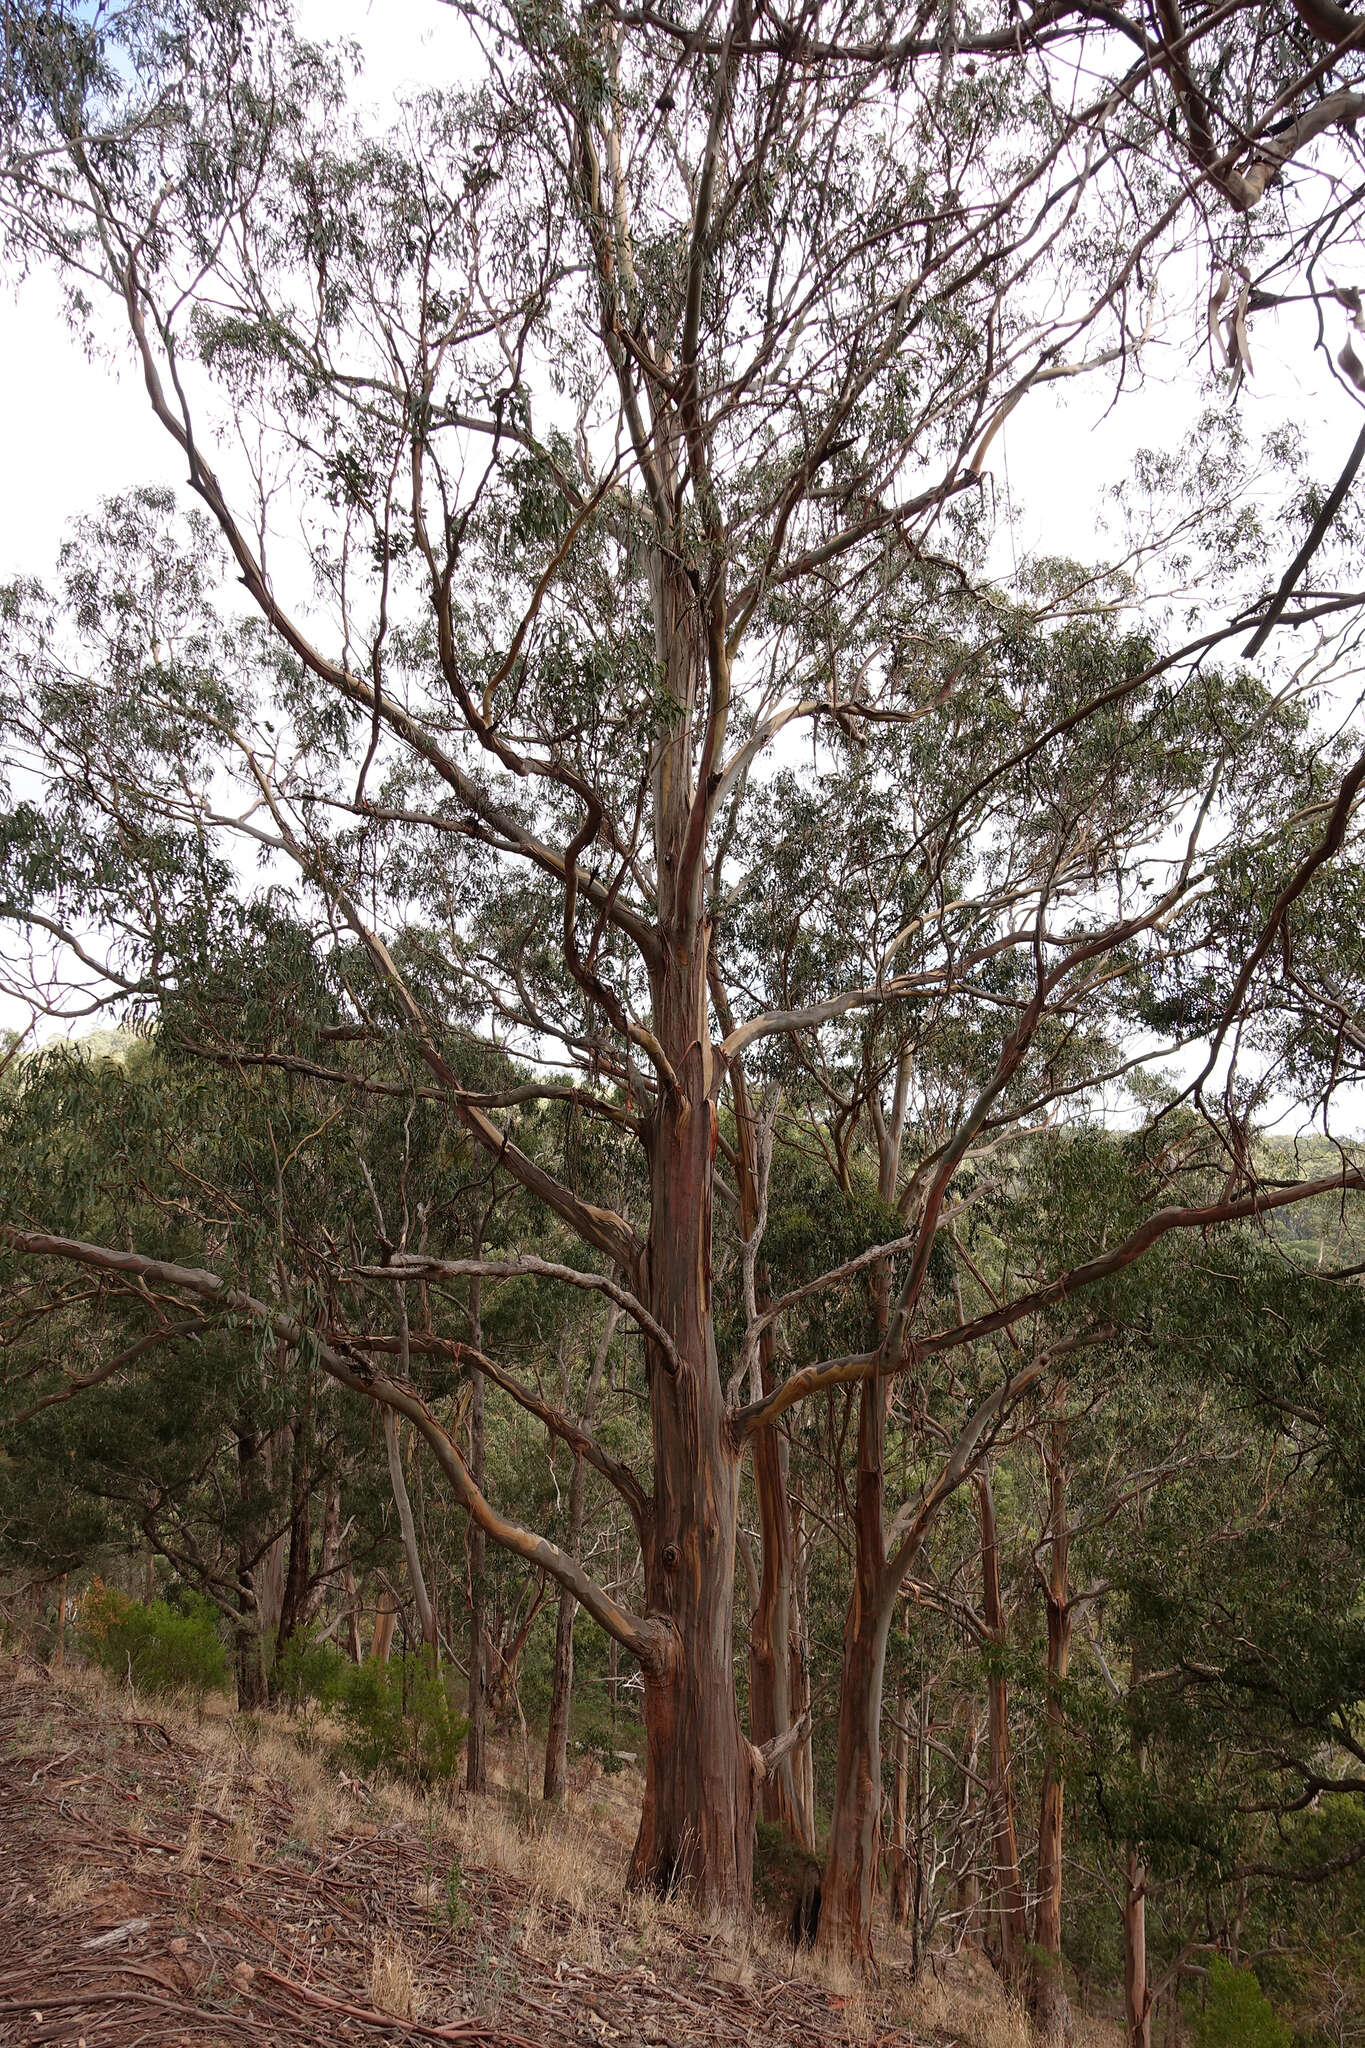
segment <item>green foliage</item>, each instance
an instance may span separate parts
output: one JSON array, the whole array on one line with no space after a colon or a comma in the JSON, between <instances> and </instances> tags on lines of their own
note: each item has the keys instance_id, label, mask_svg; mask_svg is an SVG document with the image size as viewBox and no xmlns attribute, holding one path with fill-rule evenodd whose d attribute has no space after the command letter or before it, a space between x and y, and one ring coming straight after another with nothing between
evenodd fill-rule
<instances>
[{"instance_id":1,"label":"green foliage","mask_svg":"<svg viewBox=\"0 0 1365 2048\"><path fill-rule=\"evenodd\" d=\"M326 1709L337 1706L344 1697L352 1665L334 1643L315 1640L307 1635L296 1635L290 1639L276 1661L272 1676L274 1693L294 1712L311 1703Z\"/></svg>"},{"instance_id":2,"label":"green foliage","mask_svg":"<svg viewBox=\"0 0 1365 2048\"><path fill-rule=\"evenodd\" d=\"M442 1675L420 1654L395 1655L386 1665L370 1660L349 1672L338 1708L347 1733L347 1750L355 1766L366 1775L382 1770L424 1786L448 1782L455 1776L469 1727L468 1719L453 1710Z\"/></svg>"},{"instance_id":3,"label":"green foliage","mask_svg":"<svg viewBox=\"0 0 1365 2048\"><path fill-rule=\"evenodd\" d=\"M227 1683L228 1664L211 1603L192 1593L183 1594L178 1608L161 1599L143 1605L98 1582L81 1604L79 1633L84 1646L101 1667L117 1678L130 1678L135 1688L152 1693L188 1692L199 1697Z\"/></svg>"},{"instance_id":4,"label":"green foliage","mask_svg":"<svg viewBox=\"0 0 1365 2048\"><path fill-rule=\"evenodd\" d=\"M1290 2048L1290 2035L1266 1999L1253 1972L1236 1968L1223 1957L1215 1957L1210 1967L1206 2005L1194 2020L1193 2037L1198 2048Z\"/></svg>"},{"instance_id":5,"label":"green foliage","mask_svg":"<svg viewBox=\"0 0 1365 2048\"><path fill-rule=\"evenodd\" d=\"M442 1917L449 1932L454 1935L469 1923L470 1911L465 1892L464 1875L459 1860L452 1860L446 1875L441 1905Z\"/></svg>"}]
</instances>

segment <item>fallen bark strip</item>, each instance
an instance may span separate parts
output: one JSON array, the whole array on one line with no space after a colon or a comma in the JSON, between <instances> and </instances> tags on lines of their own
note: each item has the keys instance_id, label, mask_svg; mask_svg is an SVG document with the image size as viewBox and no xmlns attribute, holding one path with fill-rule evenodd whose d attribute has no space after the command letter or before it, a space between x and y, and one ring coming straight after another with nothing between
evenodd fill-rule
<instances>
[{"instance_id":1,"label":"fallen bark strip","mask_svg":"<svg viewBox=\"0 0 1365 2048\"><path fill-rule=\"evenodd\" d=\"M0 2003L0 2016L24 2014L32 2015L76 2007L93 2007L101 2004L137 2002L170 2012L182 2023L188 2018L202 2019L215 2025L232 2025L255 2034L258 2030L254 2021L229 2011L203 2006L191 2006L188 2010L184 2002L175 2002L145 1992L108 1987L102 1989L93 1987L77 1993L35 1996L21 2001ZM523 2048L535 2048L529 2042Z\"/></svg>"},{"instance_id":2,"label":"fallen bark strip","mask_svg":"<svg viewBox=\"0 0 1365 2048\"><path fill-rule=\"evenodd\" d=\"M430 2040L471 2044L482 2044L482 2048L542 2048L527 2037L494 2032L477 2020L455 2022L443 2027L432 2027L415 2020L407 2020L369 2008L358 2006L309 1989L264 1966L256 1971L258 1980L276 1985L309 2004L384 2030L413 2033Z\"/></svg>"}]
</instances>

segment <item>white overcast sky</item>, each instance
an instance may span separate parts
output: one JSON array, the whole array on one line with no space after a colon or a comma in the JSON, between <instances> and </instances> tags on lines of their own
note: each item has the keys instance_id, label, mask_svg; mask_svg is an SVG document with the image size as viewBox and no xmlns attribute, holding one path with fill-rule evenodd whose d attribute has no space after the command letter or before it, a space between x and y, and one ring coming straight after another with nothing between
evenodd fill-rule
<instances>
[{"instance_id":1,"label":"white overcast sky","mask_svg":"<svg viewBox=\"0 0 1365 2048\"><path fill-rule=\"evenodd\" d=\"M0 492L0 583L21 571L42 575L51 568L66 524L111 493L151 481L183 486L183 464L151 418L140 382L127 361L90 360L63 320L59 291L51 278L37 277L13 295L0 291L0 367L6 399L1 439L7 488ZM1108 413L1112 385L1103 375L1030 393L995 440L989 460L994 486L1020 508L1014 531L999 544L1007 550L1095 557L1097 520L1108 488L1123 477L1139 445L1173 447L1208 398L1207 276L1192 271L1183 289L1188 302L1163 348L1145 351L1146 388ZM1254 435L1290 419L1305 430L1313 475L1323 485L1334 480L1361 425L1361 408L1331 375L1306 308L1256 316L1251 334L1255 372L1236 398ZM456 80L465 36L458 14L430 0L298 0L297 16L306 33L355 40L365 61L361 96L380 113L402 88ZM1344 314L1328 338L1335 353L1346 333ZM1215 403L1233 403L1226 385Z\"/></svg>"},{"instance_id":2,"label":"white overcast sky","mask_svg":"<svg viewBox=\"0 0 1365 2048\"><path fill-rule=\"evenodd\" d=\"M128 367L88 361L79 340L65 329L56 285L39 277L14 296L0 293L0 367L7 396L3 440L8 489L0 493L0 581L21 570L40 573L50 565L66 522L112 492L152 480L180 485L183 469L151 421L139 381ZM1107 487L1121 477L1138 445L1172 445L1201 404L1200 374L1207 366L1208 343L1203 308L1207 278L1190 279L1188 316L1176 325L1181 345L1148 350L1145 396L1106 416L1110 391L1103 376L1031 393L993 444L990 462L997 490L1008 491L1022 513L1013 546L1088 557L1094 550L1096 513ZM354 39L364 55L363 97L379 109L405 86L453 80L459 71L462 31L458 15L435 0L299 0L297 16L307 33ZM1303 312L1258 315L1252 336L1255 374L1237 400L1256 429L1291 417L1305 429L1319 478L1335 476L1360 426L1359 412L1312 346L1314 327Z\"/></svg>"}]
</instances>

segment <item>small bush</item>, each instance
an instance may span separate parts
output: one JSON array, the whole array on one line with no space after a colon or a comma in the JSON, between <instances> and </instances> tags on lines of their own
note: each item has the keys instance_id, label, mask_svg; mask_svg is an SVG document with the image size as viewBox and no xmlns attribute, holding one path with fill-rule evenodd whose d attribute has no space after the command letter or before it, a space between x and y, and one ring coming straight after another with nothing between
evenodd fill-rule
<instances>
[{"instance_id":1,"label":"small bush","mask_svg":"<svg viewBox=\"0 0 1365 2048\"><path fill-rule=\"evenodd\" d=\"M116 1679L130 1679L135 1688L151 1693L187 1692L200 1696L227 1683L228 1663L211 1604L198 1595L185 1594L177 1607L160 1598L144 1605L97 1581L81 1602L78 1629L83 1645L95 1661Z\"/></svg>"},{"instance_id":2,"label":"small bush","mask_svg":"<svg viewBox=\"0 0 1365 2048\"><path fill-rule=\"evenodd\" d=\"M298 1711L310 1703L328 1710L338 1705L344 1696L353 1667L343 1653L333 1643L316 1641L306 1635L292 1637L276 1661L272 1674L272 1688L278 1698L292 1711Z\"/></svg>"},{"instance_id":3,"label":"small bush","mask_svg":"<svg viewBox=\"0 0 1365 2048\"><path fill-rule=\"evenodd\" d=\"M1237 1969L1223 1957L1215 1957L1210 1966L1205 2007L1194 2016L1193 2037L1198 2048L1290 2048L1290 2034L1265 1998L1252 1971Z\"/></svg>"},{"instance_id":4,"label":"small bush","mask_svg":"<svg viewBox=\"0 0 1365 2048\"><path fill-rule=\"evenodd\" d=\"M365 1776L382 1769L422 1785L447 1782L456 1774L469 1727L467 1719L452 1708L443 1678L422 1655L401 1655L382 1665L373 1661L349 1669L338 1706L347 1734L347 1749L354 1764Z\"/></svg>"}]
</instances>

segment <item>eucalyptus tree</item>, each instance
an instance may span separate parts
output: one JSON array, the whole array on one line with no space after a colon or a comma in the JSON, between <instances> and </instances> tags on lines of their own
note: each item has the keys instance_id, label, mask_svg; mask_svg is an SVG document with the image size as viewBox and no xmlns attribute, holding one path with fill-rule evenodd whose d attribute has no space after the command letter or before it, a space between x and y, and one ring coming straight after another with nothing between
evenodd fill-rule
<instances>
[{"instance_id":1,"label":"eucalyptus tree","mask_svg":"<svg viewBox=\"0 0 1365 2048\"><path fill-rule=\"evenodd\" d=\"M73 1246L29 1216L5 1224L10 1246L232 1306L369 1398L410 1417L479 1529L555 1577L643 1668L647 1789L632 1875L725 1906L748 1898L754 1804L798 1732L749 1743L736 1713L732 1636L740 1461L798 1403L838 1385L865 1385L870 1472L890 1390L938 1356L1032 1317L1132 1260L1165 1231L1297 1200L1308 1185L1262 1187L1242 1146L1215 1201L1169 1202L1072 1269L1044 1259L1006 1300L938 1324L930 1272L964 1166L1008 1129L1123 1072L1162 975L1199 960L1202 1001L1171 995L1169 1014L1221 1082L1246 1000L1281 964L1275 942L1349 832L1365 758L1306 729L1294 694L1206 667L1232 621L1206 614L1182 651L1116 615L1146 600L1148 568L1256 600L1267 569L1235 461L1203 462L1193 511L1156 504L1123 571L1044 564L1007 594L992 573L985 465L1003 419L1039 385L1085 374L1128 386L1156 318L1137 304L1210 202L1228 208L1217 331L1244 366L1253 295L1349 228L1290 180L1325 139L1354 176L1355 38L1323 4L1144 16L1046 6L1026 20L925 19L883 4L803 12L463 7L469 86L413 94L383 134L353 115L343 62L300 41L270 1L178 0L106 10L20 4L6 11L4 222L18 260L59 264L77 317L112 306L201 513L188 524L152 494L111 507L72 544L56 596L26 584L5 597L5 719L14 774L2 869L4 908L87 999L146 1006L201 1056L304 1073L346 1098L397 1087L433 1101L542 1212L564 1256L448 1259L397 1248L367 1280L570 1286L606 1297L639 1335L652 1440L644 1478L472 1341L464 1350L619 1490L644 1555L644 1600L628 1607L558 1546L501 1513L418 1382L401 1330L317 1328L306 1306L122 1246ZM891 1183L874 1327L850 1348L783 1375L782 1330L849 1262L766 1300L759 1271L772 1091L834 1061L860 1018L878 1047L917 1044L926 1017L969 1040L971 1084ZM819 898L793 901L778 853L794 833L825 849ZM832 1920L866 1954L870 1872L859 1856ZM896 1061L876 1054L853 1120L895 1111ZM825 812L766 830L807 758ZM743 1334L720 1356L717 1290L737 1296ZM1337 595L1303 590L1282 619L1336 616ZM526 1140L532 1115L562 1118L560 1157ZM1276 886L1263 906L1238 866L1252 849ZM1249 906L1238 930L1209 913L1227 890ZM322 1247L349 1285L356 1259L337 1242Z\"/></svg>"}]
</instances>

